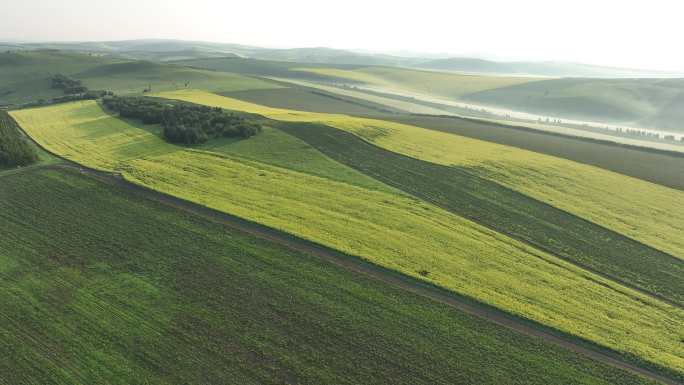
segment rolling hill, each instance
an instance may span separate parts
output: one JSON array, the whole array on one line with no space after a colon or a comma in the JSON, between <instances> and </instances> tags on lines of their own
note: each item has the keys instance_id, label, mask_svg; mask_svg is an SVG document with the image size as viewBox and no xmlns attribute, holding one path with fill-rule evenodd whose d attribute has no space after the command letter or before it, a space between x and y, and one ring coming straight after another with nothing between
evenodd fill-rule
<instances>
[{"instance_id":1,"label":"rolling hill","mask_svg":"<svg viewBox=\"0 0 684 385\"><path fill-rule=\"evenodd\" d=\"M310 68L302 67L295 70L336 78L327 82L346 84L375 91L413 98L439 98L470 103L475 108L499 107L512 110L559 118L640 126L641 127L679 131L684 131L684 127L679 119L682 108L682 95L684 91L681 79L660 79L656 78L624 79L567 78L549 79L515 76L465 75L461 74L385 67L337 68Z\"/></svg>"},{"instance_id":2,"label":"rolling hill","mask_svg":"<svg viewBox=\"0 0 684 385\"><path fill-rule=\"evenodd\" d=\"M438 59L422 62L414 66L421 68L459 72L482 73L504 75L524 75L558 77L620 78L633 78L654 77L658 78L680 76L684 74L660 71L607 67L577 63L555 62L533 62L529 61L505 62L500 62L474 58L456 57L454 58Z\"/></svg>"},{"instance_id":3,"label":"rolling hill","mask_svg":"<svg viewBox=\"0 0 684 385\"><path fill-rule=\"evenodd\" d=\"M526 75L556 77L631 78L640 77L671 77L684 75L670 72L607 67L577 63L533 61L500 62L470 57L447 57L432 59L418 55L395 55L380 53L373 53L325 47L305 47L276 49L236 44L166 39L142 39L136 40L93 42L0 43L0 49L53 49L114 55L130 59L158 60L162 61L207 58L236 55L241 57L265 60L340 65L340 64L406 67L461 72L467 72L503 75Z\"/></svg>"},{"instance_id":4,"label":"rolling hill","mask_svg":"<svg viewBox=\"0 0 684 385\"><path fill-rule=\"evenodd\" d=\"M3 383L36 383L47 384L104 383L154 384L201 383L279 384L284 382L353 384L361 382L404 384L465 384L475 376L480 384L499 384L514 375L523 375L525 384L610 385L617 379L624 385L647 385L653 382L526 336L383 282L330 263L309 251L301 251L249 233L231 223L152 199L150 195L65 168L32 170L0 178L0 222L3 226L3 241L0 245L0 310L4 332L0 334L0 369ZM359 343L370 348L359 351Z\"/></svg>"},{"instance_id":5,"label":"rolling hill","mask_svg":"<svg viewBox=\"0 0 684 385\"><path fill-rule=\"evenodd\" d=\"M632 385L679 384L684 380L684 239L684 157L677 153L546 133L485 120L442 115L437 99L596 119L678 127L684 84L678 79L545 78L491 75L507 64L512 72L538 63L497 63L474 59L429 60L436 66L461 66L479 75L410 68L426 61L324 48L276 50L226 44L165 40L39 44L0 55L0 163L0 253L0 384L138 383L143 384L222 383L268 384L305 383ZM51 88L51 77L58 73L89 88L115 91L104 100L50 101L27 105L21 103L57 97L63 90ZM171 143L169 124L175 133L201 129L207 140L192 145ZM245 116L255 136L225 136L228 118L235 123ZM8 147L15 154L34 154L27 168L4 162ZM593 69L545 63L535 71L588 71ZM121 116L108 107L127 104L143 110Z\"/></svg>"},{"instance_id":6,"label":"rolling hill","mask_svg":"<svg viewBox=\"0 0 684 385\"><path fill-rule=\"evenodd\" d=\"M490 105L501 106L511 109L574 119L638 124L657 128L684 131L684 126L679 119L679 114L675 111L681 111L684 107L682 95L684 91L681 79L553 79L477 92L463 96L464 100Z\"/></svg>"},{"instance_id":7,"label":"rolling hill","mask_svg":"<svg viewBox=\"0 0 684 385\"><path fill-rule=\"evenodd\" d=\"M35 50L31 51L13 51L0 53L0 104L19 104L63 96L63 90L51 88L50 78L56 74L62 74L81 81L90 89L104 89L123 94L142 94L143 90L151 86L153 90L173 90L188 86L211 89L217 91L228 91L248 88L271 87L278 88L275 84L231 74L147 61L137 61L101 55L51 50Z\"/></svg>"},{"instance_id":8,"label":"rolling hill","mask_svg":"<svg viewBox=\"0 0 684 385\"><path fill-rule=\"evenodd\" d=\"M228 142L222 147L187 149L165 143L153 131L106 115L91 101L13 113L21 124L35 139L51 150L88 166L120 173L126 180L275 228L434 284L525 318L621 353L626 357L638 357L636 361L678 376L682 364L674 357L679 353L678 332L665 325L677 324L683 315L679 309L625 287L439 207L425 203L395 188L381 187L371 188L354 185L289 168L291 151L275 152L271 149L268 163L262 162L255 147ZM255 113L300 124L316 117L308 114L269 110L237 103L233 100L201 93L163 95L175 98L191 98L196 102ZM369 122L369 127L345 116L330 116L324 122L372 138L381 139L391 132L377 132L379 122ZM653 320L647 325L641 322L644 318ZM638 337L631 333L636 329L640 330ZM227 179L230 183L215 183Z\"/></svg>"}]
</instances>

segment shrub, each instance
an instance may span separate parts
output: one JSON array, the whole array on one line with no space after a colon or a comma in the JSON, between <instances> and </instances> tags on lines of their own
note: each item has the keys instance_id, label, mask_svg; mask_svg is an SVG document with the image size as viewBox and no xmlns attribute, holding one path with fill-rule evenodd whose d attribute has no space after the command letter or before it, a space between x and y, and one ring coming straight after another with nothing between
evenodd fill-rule
<instances>
[{"instance_id":1,"label":"shrub","mask_svg":"<svg viewBox=\"0 0 684 385\"><path fill-rule=\"evenodd\" d=\"M14 120L5 111L0 111L0 167L10 167L23 166L35 163L38 159L37 153L28 141L22 135Z\"/></svg>"}]
</instances>

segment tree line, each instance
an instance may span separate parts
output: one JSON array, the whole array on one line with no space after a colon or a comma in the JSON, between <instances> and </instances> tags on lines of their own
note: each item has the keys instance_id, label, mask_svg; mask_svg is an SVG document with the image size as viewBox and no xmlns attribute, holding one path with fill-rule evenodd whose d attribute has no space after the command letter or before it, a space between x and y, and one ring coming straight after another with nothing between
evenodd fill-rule
<instances>
[{"instance_id":1,"label":"tree line","mask_svg":"<svg viewBox=\"0 0 684 385\"><path fill-rule=\"evenodd\" d=\"M115 97L109 96L102 99L103 105L108 109L119 113L121 117L141 120L145 124L160 124L163 130L163 136L169 142L188 145L201 144L210 139L221 137L237 137L248 138L261 132L261 126L256 123L234 113L227 112L220 108L215 108L184 103L173 103L141 97Z\"/></svg>"},{"instance_id":2,"label":"tree line","mask_svg":"<svg viewBox=\"0 0 684 385\"><path fill-rule=\"evenodd\" d=\"M10 167L25 166L34 163L38 160L38 156L34 148L22 134L14 121L6 111L0 111L0 167Z\"/></svg>"},{"instance_id":3,"label":"tree line","mask_svg":"<svg viewBox=\"0 0 684 385\"><path fill-rule=\"evenodd\" d=\"M62 89L65 95L79 94L87 92L88 88L82 85L82 82L79 80L73 79L65 75L57 73L51 77L51 87L54 89Z\"/></svg>"},{"instance_id":4,"label":"tree line","mask_svg":"<svg viewBox=\"0 0 684 385\"><path fill-rule=\"evenodd\" d=\"M51 77L51 87L54 89L62 89L65 95L64 97L52 99L57 102L77 100L97 99L107 95L112 96L113 92L112 91L98 90L90 90L85 86L84 86L80 80L74 79L62 74L57 73Z\"/></svg>"}]
</instances>

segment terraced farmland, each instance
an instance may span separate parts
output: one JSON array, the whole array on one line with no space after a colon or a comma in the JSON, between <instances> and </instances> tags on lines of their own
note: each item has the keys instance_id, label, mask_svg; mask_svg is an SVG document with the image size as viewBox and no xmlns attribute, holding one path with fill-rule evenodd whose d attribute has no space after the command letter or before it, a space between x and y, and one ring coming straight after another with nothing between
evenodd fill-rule
<instances>
[{"instance_id":1,"label":"terraced farmland","mask_svg":"<svg viewBox=\"0 0 684 385\"><path fill-rule=\"evenodd\" d=\"M331 265L310 254L293 251L228 227L147 199L137 193L106 185L72 170L36 169L0 178L0 223L4 231L0 248L0 317L4 328L0 336L0 384L124 383L129 384L209 383L276 384L284 382L354 384L364 382L402 384L468 384L476 377L479 384L608 385L612 384L645 385L650 382L470 316L443 305Z\"/></svg>"},{"instance_id":2,"label":"terraced farmland","mask_svg":"<svg viewBox=\"0 0 684 385\"><path fill-rule=\"evenodd\" d=\"M367 176L360 183L352 184L289 169L275 166L278 162L271 159L267 164L227 151L214 152L209 149L185 149L165 143L150 130L145 130L104 114L95 103L84 102L13 113L25 129L45 147L86 165L119 172L128 180L279 229L334 248L468 296L526 318L623 353L626 359L655 367L674 376L682 376L684 365L680 326L684 320L684 311L638 293L436 207L387 188L374 190L362 186L369 183ZM303 114L278 110L278 117L288 120L302 120Z\"/></svg>"}]
</instances>

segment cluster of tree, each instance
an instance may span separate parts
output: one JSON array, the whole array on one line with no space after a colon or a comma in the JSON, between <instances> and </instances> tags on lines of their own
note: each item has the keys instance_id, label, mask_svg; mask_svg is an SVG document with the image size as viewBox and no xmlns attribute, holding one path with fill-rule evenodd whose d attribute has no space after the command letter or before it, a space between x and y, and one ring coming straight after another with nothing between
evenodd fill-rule
<instances>
[{"instance_id":1,"label":"cluster of tree","mask_svg":"<svg viewBox=\"0 0 684 385\"><path fill-rule=\"evenodd\" d=\"M69 95L76 94L80 94L84 93L88 91L87 87L83 86L80 80L73 79L65 75L61 74L55 74L51 79L53 89L62 89L65 95Z\"/></svg>"},{"instance_id":2,"label":"cluster of tree","mask_svg":"<svg viewBox=\"0 0 684 385\"><path fill-rule=\"evenodd\" d=\"M9 116L7 112L0 111L0 167L13 167L29 165L37 161L38 159L37 153L28 141L21 133L13 119Z\"/></svg>"},{"instance_id":3,"label":"cluster of tree","mask_svg":"<svg viewBox=\"0 0 684 385\"><path fill-rule=\"evenodd\" d=\"M191 145L203 143L210 139L220 137L237 137L248 138L261 132L261 126L256 123L236 114L227 112L221 109L184 103L171 103L142 97L105 97L102 101L104 106L108 109L118 112L121 117L139 119L145 124L161 124L164 138L170 142Z\"/></svg>"}]
</instances>

